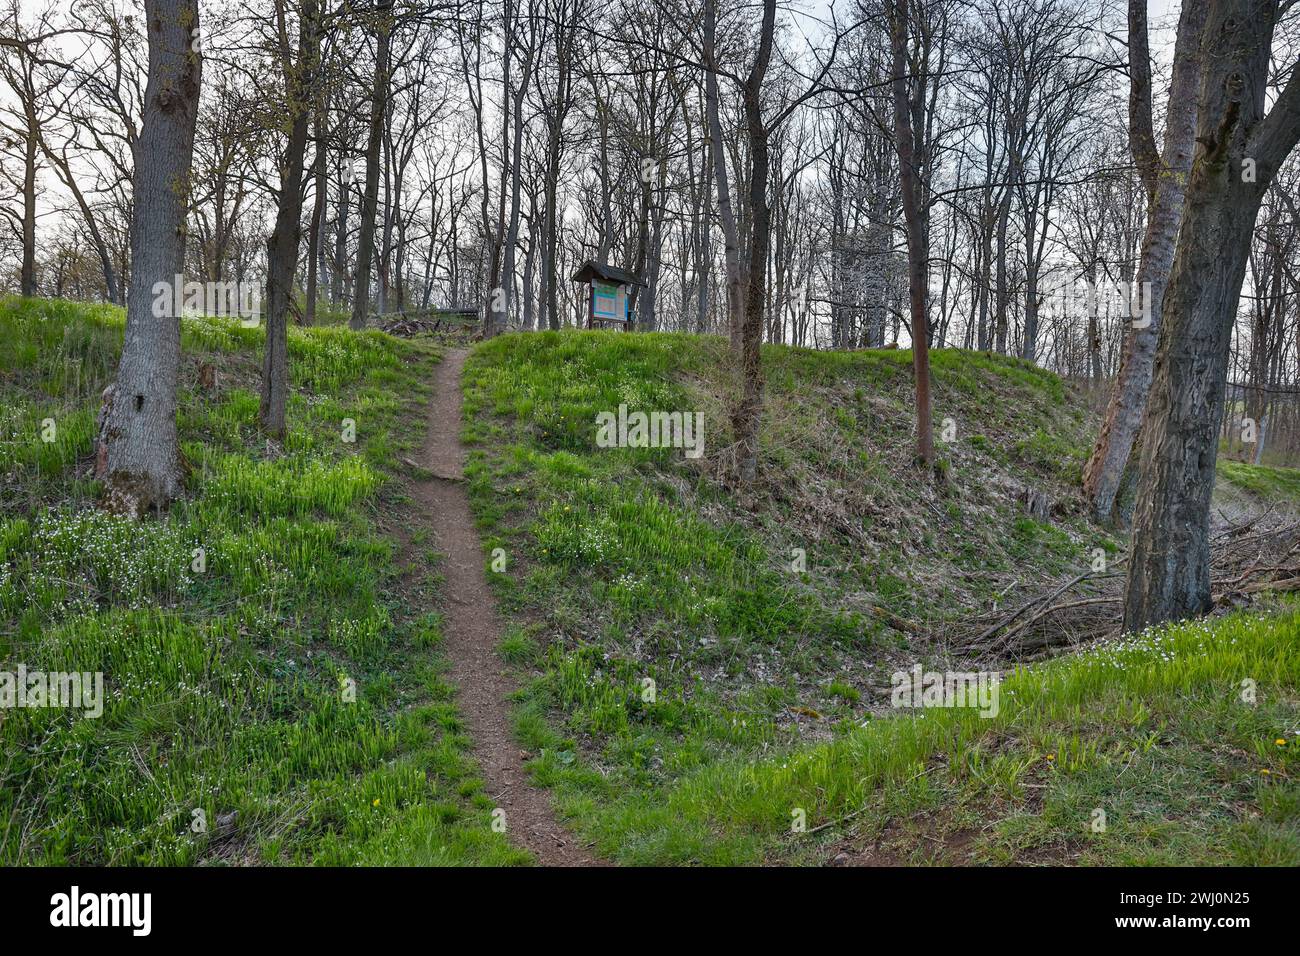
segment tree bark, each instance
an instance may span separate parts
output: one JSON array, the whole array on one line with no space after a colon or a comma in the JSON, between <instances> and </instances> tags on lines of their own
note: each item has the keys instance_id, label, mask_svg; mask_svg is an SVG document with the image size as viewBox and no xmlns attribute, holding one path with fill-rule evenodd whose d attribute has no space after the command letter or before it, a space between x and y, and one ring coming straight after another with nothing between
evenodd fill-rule
<instances>
[{"instance_id":1,"label":"tree bark","mask_svg":"<svg viewBox=\"0 0 1300 956\"><path fill-rule=\"evenodd\" d=\"M283 50L286 104L291 115L290 132L281 167L282 172L276 221L268 243L266 330L260 399L259 420L264 433L274 439L283 440L286 433L285 419L288 391L287 327L301 235L302 178L311 109L307 97L312 84L317 58L317 0L302 0L297 62L292 62L292 51Z\"/></svg>"},{"instance_id":2,"label":"tree bark","mask_svg":"<svg viewBox=\"0 0 1300 956\"><path fill-rule=\"evenodd\" d=\"M35 296L37 291L35 275L37 154L39 135L39 128L35 116L29 114L27 134L24 143L24 163L22 197L23 201L23 212L21 238L20 293L24 296Z\"/></svg>"},{"instance_id":3,"label":"tree bark","mask_svg":"<svg viewBox=\"0 0 1300 956\"><path fill-rule=\"evenodd\" d=\"M999 204L996 231L996 282L994 328L993 332L994 348L998 353L1008 354L1008 310L1010 299L1007 271L1007 235L1009 215L1013 194L1013 183L1017 181L1020 175L1018 164L1013 156L1009 165L1009 180Z\"/></svg>"},{"instance_id":4,"label":"tree bark","mask_svg":"<svg viewBox=\"0 0 1300 956\"><path fill-rule=\"evenodd\" d=\"M744 308L739 333L740 396L732 415L733 430L738 448L736 478L743 489L753 484L757 474L759 430L762 407L763 380L761 358L767 262L770 236L770 213L767 194L769 167L768 132L763 119L763 83L769 63L773 42L776 0L764 0L762 21L756 58L742 91L749 141L751 169L749 192L751 211L751 228ZM712 117L716 124L717 113L715 97Z\"/></svg>"},{"instance_id":5,"label":"tree bark","mask_svg":"<svg viewBox=\"0 0 1300 956\"><path fill-rule=\"evenodd\" d=\"M716 0L705 0L704 51L705 60L706 106L710 143L718 201L718 215L723 232L729 333L733 352L739 354L742 349L742 330L744 303L744 286L740 256L739 235L730 195L725 146L722 139L715 44L716 24Z\"/></svg>"},{"instance_id":6,"label":"tree bark","mask_svg":"<svg viewBox=\"0 0 1300 956\"><path fill-rule=\"evenodd\" d=\"M696 287L696 332L703 334L708 330L709 307L710 303L709 291L712 278L711 269L713 258L708 202L712 194L713 166L708 152L710 148L707 136L704 140L705 155L701 156L701 209L693 215L693 225L697 233L695 275Z\"/></svg>"},{"instance_id":7,"label":"tree bark","mask_svg":"<svg viewBox=\"0 0 1300 956\"><path fill-rule=\"evenodd\" d=\"M917 456L929 476L934 463L930 390L927 293L928 244L919 209L921 184L915 154L915 140L908 94L908 78L911 74L907 60L908 20L907 0L889 0L891 46L893 67L891 83L893 96L895 144L899 162L902 201L907 237L910 317L916 402Z\"/></svg>"},{"instance_id":8,"label":"tree bark","mask_svg":"<svg viewBox=\"0 0 1300 956\"><path fill-rule=\"evenodd\" d=\"M374 254L380 168L380 156L388 98L392 0L377 0L376 57L374 84L371 96L371 107L366 154L366 175L358 240L357 261L353 293L353 305L349 324L353 330L365 329L369 310L370 283Z\"/></svg>"},{"instance_id":9,"label":"tree bark","mask_svg":"<svg viewBox=\"0 0 1300 956\"><path fill-rule=\"evenodd\" d=\"M535 57L535 27L531 25L522 63L518 90L509 95L513 117L511 157L508 164L511 184L508 223L504 239L500 293L500 311L488 307L490 322L487 332L489 336L504 332L515 319L514 292L517 250L522 210L521 197L521 177L524 127L523 104L530 85Z\"/></svg>"},{"instance_id":10,"label":"tree bark","mask_svg":"<svg viewBox=\"0 0 1300 956\"><path fill-rule=\"evenodd\" d=\"M1219 0L1210 4L1203 38L1197 142L1175 257L1163 306L1163 320L1147 418L1141 430L1141 469L1125 608L1125 627L1131 630L1207 612L1211 606L1209 563L1209 508L1213 487L1231 338L1257 211L1267 185L1300 136L1300 78L1294 74L1269 115L1264 117L1265 90L1277 3L1252 0Z\"/></svg>"},{"instance_id":11,"label":"tree bark","mask_svg":"<svg viewBox=\"0 0 1300 956\"><path fill-rule=\"evenodd\" d=\"M547 162L544 187L543 280L544 291L543 306L545 313L545 324L552 330L560 329L560 317L558 297L558 280L557 247L558 243L557 198L562 145L563 141L558 128L563 119L558 116L552 121L555 127L549 135Z\"/></svg>"},{"instance_id":12,"label":"tree bark","mask_svg":"<svg viewBox=\"0 0 1300 956\"><path fill-rule=\"evenodd\" d=\"M1190 2L1183 4L1176 40L1174 70L1166 118L1164 154L1155 172L1140 262L1132 287L1146 305L1149 323L1139 315L1126 334L1119 372L1094 448L1083 474L1083 490L1097 521L1111 522L1115 504L1146 407L1163 311L1163 299L1173 260L1195 142L1200 50L1207 6ZM1150 164L1140 144L1146 143L1143 127L1150 128L1150 60L1138 58L1146 46L1145 36L1132 46L1130 70L1135 91L1131 104L1131 134L1135 161L1140 171ZM1140 17L1130 17L1131 31L1137 23L1145 34L1145 9ZM1148 114L1143 124L1140 110L1133 102L1145 102Z\"/></svg>"},{"instance_id":13,"label":"tree bark","mask_svg":"<svg viewBox=\"0 0 1300 956\"><path fill-rule=\"evenodd\" d=\"M347 286L347 232L350 207L348 191L349 180L341 171L336 202L333 270L331 277L331 303L336 306L350 298L350 290Z\"/></svg>"},{"instance_id":14,"label":"tree bark","mask_svg":"<svg viewBox=\"0 0 1300 956\"><path fill-rule=\"evenodd\" d=\"M136 144L133 183L134 209L130 227L131 275L124 343L105 431L108 507L135 515L148 508L163 508L181 492L176 413L180 350L180 315L170 313L174 295L164 295L169 307L154 309L155 284L169 290L183 268L190 173L201 80L201 60L192 43L200 24L195 0L145 0L149 63L142 127Z\"/></svg>"},{"instance_id":15,"label":"tree bark","mask_svg":"<svg viewBox=\"0 0 1300 956\"><path fill-rule=\"evenodd\" d=\"M305 292L304 324L310 326L315 324L319 291L319 273L323 258L323 236L327 191L327 172L326 165L327 155L324 107L322 103L317 109L314 124L314 137L316 141L313 176L314 184L314 195L312 215L309 230L308 257L308 269Z\"/></svg>"},{"instance_id":16,"label":"tree bark","mask_svg":"<svg viewBox=\"0 0 1300 956\"><path fill-rule=\"evenodd\" d=\"M1101 339L1099 315L1100 305L1097 295L1090 296L1088 308L1088 325L1087 372L1090 383L1095 387L1100 381L1102 372L1101 367ZM1097 272L1096 259L1088 265L1086 280L1090 289L1096 289Z\"/></svg>"},{"instance_id":17,"label":"tree bark","mask_svg":"<svg viewBox=\"0 0 1300 956\"><path fill-rule=\"evenodd\" d=\"M1155 203L1160 168L1160 157L1156 146L1153 127L1152 82L1148 31L1147 0L1128 0L1128 37L1130 86L1129 97L1129 145L1139 177L1147 193L1148 209ZM1199 41L1199 28L1204 26L1205 3L1189 3L1184 5L1180 18L1190 18L1187 22L1196 21ZM1195 105L1193 96L1190 108L1194 113Z\"/></svg>"},{"instance_id":18,"label":"tree bark","mask_svg":"<svg viewBox=\"0 0 1300 956\"><path fill-rule=\"evenodd\" d=\"M522 320L521 325L523 329L531 331L535 328L534 297L533 293L535 282L538 236L536 209L536 195L530 197L530 207L533 211L528 232L528 239L525 249L525 261L520 292L522 299L521 310Z\"/></svg>"},{"instance_id":19,"label":"tree bark","mask_svg":"<svg viewBox=\"0 0 1300 956\"><path fill-rule=\"evenodd\" d=\"M556 81L554 107L546 114L547 142L544 193L542 268L542 308L545 314L544 324L553 331L561 327L557 249L560 226L558 214L558 192L564 146L564 122L572 102L573 47L577 26L569 20L579 15L578 5L565 2L555 6L554 62Z\"/></svg>"}]
</instances>

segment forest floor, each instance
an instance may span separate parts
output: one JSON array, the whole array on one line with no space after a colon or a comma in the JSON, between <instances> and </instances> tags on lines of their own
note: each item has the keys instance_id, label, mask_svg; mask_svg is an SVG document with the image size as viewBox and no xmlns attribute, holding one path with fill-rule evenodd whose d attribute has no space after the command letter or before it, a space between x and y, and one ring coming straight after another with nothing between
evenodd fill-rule
<instances>
[{"instance_id":1,"label":"forest floor","mask_svg":"<svg viewBox=\"0 0 1300 956\"><path fill-rule=\"evenodd\" d=\"M941 483L927 489L910 461L910 355L901 351L833 353L765 346L766 393L759 484L746 508L723 481L728 457L726 342L692 336L565 332L504 336L476 347L465 368L469 492L488 546L509 554L509 570L490 579L512 624L501 649L526 684L515 720L537 781L552 788L560 814L606 857L632 864L861 863L1300 863L1300 792L1292 756L1300 741L1300 613L1269 589L1293 572L1297 529L1286 470L1226 466L1215 574L1221 612L1208 621L1116 641L1124 536L1089 522L1076 490L1093 426L1080 399L1052 374L1013 359L943 349L933 360ZM707 451L696 460L673 448L597 447L595 415L627 409L703 411ZM1000 713L891 706L896 675L918 664L928 671L982 672L1001 677ZM1257 703L1245 704L1241 682L1258 689Z\"/></svg>"},{"instance_id":2,"label":"forest floor","mask_svg":"<svg viewBox=\"0 0 1300 956\"><path fill-rule=\"evenodd\" d=\"M449 678L442 556L431 547L427 512L408 492L422 477L403 460L419 453L439 348L341 328L290 328L290 434L282 446L266 443L257 426L260 330L218 318L184 320L179 429L187 470L185 495L164 517L133 521L99 511L91 442L100 394L117 365L125 317L118 308L10 298L0 307L0 670L102 672L104 712L93 719L70 707L0 709L0 864L301 865L517 865L532 859L492 825L498 796L487 791Z\"/></svg>"},{"instance_id":3,"label":"forest floor","mask_svg":"<svg viewBox=\"0 0 1300 956\"><path fill-rule=\"evenodd\" d=\"M179 420L186 490L167 515L134 522L99 510L91 444L100 393L115 371L124 322L122 310L52 301L0 300L0 669L102 671L107 689L101 717L51 707L0 710L0 864L341 865L1076 863L1300 863L1300 610L1271 590L1291 563L1300 485L1293 470L1221 464L1215 617L1116 641L1111 618L1124 538L1088 522L1075 492L1092 425L1083 402L1053 375L1013 359L941 349L933 358L941 482L922 486L910 458L910 357L906 352L822 353L767 347L761 486L745 508L727 487L726 342L692 336L569 332L504 336L474 347L330 327L290 328L290 436L268 444L257 427L260 330L217 318L185 318ZM707 448L697 460L673 449L596 447L594 415L619 408L702 411ZM1002 679L999 711L891 707L890 676L919 662L928 669L996 672ZM1084 608L1024 616L975 641L1016 609L1074 579L1100 559L1107 572L1080 580L1061 600Z\"/></svg>"}]
</instances>

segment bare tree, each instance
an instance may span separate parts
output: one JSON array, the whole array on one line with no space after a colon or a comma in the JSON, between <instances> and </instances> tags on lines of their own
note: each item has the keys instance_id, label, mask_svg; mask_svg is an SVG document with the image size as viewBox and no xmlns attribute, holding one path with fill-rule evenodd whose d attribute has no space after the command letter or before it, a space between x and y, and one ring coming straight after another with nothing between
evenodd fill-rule
<instances>
[{"instance_id":1,"label":"bare tree","mask_svg":"<svg viewBox=\"0 0 1300 956\"><path fill-rule=\"evenodd\" d=\"M286 431L285 417L288 392L288 363L287 320L291 304L301 236L304 161L312 106L310 90L320 64L319 9L316 0L302 0L296 51L290 48L286 0L275 0L273 30L283 86L283 105L289 118L288 135L279 164L280 172L278 207L274 227L267 244L267 282L266 335L263 360L259 418L263 431L272 438L283 439Z\"/></svg>"},{"instance_id":2,"label":"bare tree","mask_svg":"<svg viewBox=\"0 0 1300 956\"><path fill-rule=\"evenodd\" d=\"M350 327L357 331L365 328L370 306L371 275L375 251L375 230L378 206L381 149L389 95L391 35L393 28L393 0L376 0L373 27L376 43L374 76L371 91L365 163L365 175Z\"/></svg>"},{"instance_id":3,"label":"bare tree","mask_svg":"<svg viewBox=\"0 0 1300 956\"><path fill-rule=\"evenodd\" d=\"M21 172L15 184L21 200L21 214L9 214L16 224L21 244L20 291L23 296L36 295L36 232L39 162L42 155L42 129L51 117L51 95L61 82L57 74L53 79L41 69L47 60L42 48L62 32L52 27L48 10L41 15L32 29L26 29L19 17L19 8L15 0L2 12L5 35L0 41L0 76L13 101L0 107L0 150L17 155Z\"/></svg>"},{"instance_id":4,"label":"bare tree","mask_svg":"<svg viewBox=\"0 0 1300 956\"><path fill-rule=\"evenodd\" d=\"M763 86L772 52L776 5L775 0L765 0L757 50L753 64L742 88L742 94L750 154L749 201L751 224L745 298L740 331L740 354L741 394L732 416L733 431L738 441L737 477L743 486L753 484L757 471L759 425L761 417L763 380L760 351L762 341L770 232L770 209L768 195L769 160L768 127L765 123Z\"/></svg>"},{"instance_id":5,"label":"bare tree","mask_svg":"<svg viewBox=\"0 0 1300 956\"><path fill-rule=\"evenodd\" d=\"M917 457L929 475L934 464L930 387L928 306L928 239L921 215L922 187L913 118L923 107L927 86L928 58L923 55L909 58L909 39L915 34L923 34L919 12L913 12L912 0L886 0L892 56L892 82L895 141L901 180L902 203L907 239L910 330L912 342L917 432L916 445ZM917 46L924 49L924 39Z\"/></svg>"},{"instance_id":6,"label":"bare tree","mask_svg":"<svg viewBox=\"0 0 1300 956\"><path fill-rule=\"evenodd\" d=\"M524 125L523 106L531 84L536 60L538 33L537 17L530 15L520 16L512 2L506 2L505 36L507 69L504 86L509 114L510 144L503 165L503 184L509 182L509 211L503 241L500 286L492 290L487 315L486 334L490 336L505 330L514 316L514 294L516 254L522 212L521 195L521 177ZM511 88L509 73L512 47L520 68L518 88Z\"/></svg>"},{"instance_id":7,"label":"bare tree","mask_svg":"<svg viewBox=\"0 0 1300 956\"><path fill-rule=\"evenodd\" d=\"M552 330L560 328L557 251L559 231L558 194L565 145L564 126L574 99L573 81L579 20L587 13L583 0L546 0L545 11L551 23L551 67L554 78L553 91L540 81L538 87L547 134L544 177L543 244L541 262L542 305L545 317L542 321Z\"/></svg>"},{"instance_id":8,"label":"bare tree","mask_svg":"<svg viewBox=\"0 0 1300 956\"><path fill-rule=\"evenodd\" d=\"M728 328L733 351L741 350L741 331L743 323L743 281L739 232L731 199L730 182L720 116L720 93L718 85L718 64L716 48L716 0L704 0L704 27L703 32L706 92L706 108L709 133L709 147L713 162L713 177L717 194L717 210L724 238L725 279L727 292Z\"/></svg>"}]
</instances>

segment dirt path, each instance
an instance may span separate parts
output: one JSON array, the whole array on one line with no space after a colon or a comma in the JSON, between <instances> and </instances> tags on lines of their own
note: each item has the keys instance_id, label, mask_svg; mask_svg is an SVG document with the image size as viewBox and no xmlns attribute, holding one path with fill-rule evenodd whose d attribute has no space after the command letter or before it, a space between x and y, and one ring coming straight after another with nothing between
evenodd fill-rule
<instances>
[{"instance_id":1,"label":"dirt path","mask_svg":"<svg viewBox=\"0 0 1300 956\"><path fill-rule=\"evenodd\" d=\"M503 630L484 571L484 551L472 518L467 490L463 483L464 449L460 442L462 396L459 382L468 349L448 350L435 373L435 393L429 405L427 433L421 462L435 474L435 479L416 483L414 490L439 552L446 556L442 570L445 578L443 607L447 652L451 662L451 677L458 689L457 701L465 719L485 781L486 790L504 811L507 831L514 843L534 854L540 865L559 866L602 865L554 816L547 793L529 784L521 750L512 734L508 696L516 688L496 650Z\"/></svg>"}]
</instances>

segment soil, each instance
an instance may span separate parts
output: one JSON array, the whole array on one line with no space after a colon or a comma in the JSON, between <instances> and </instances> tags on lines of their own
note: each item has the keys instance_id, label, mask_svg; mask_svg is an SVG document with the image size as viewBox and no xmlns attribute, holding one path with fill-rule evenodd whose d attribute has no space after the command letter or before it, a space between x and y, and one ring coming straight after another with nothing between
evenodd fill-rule
<instances>
[{"instance_id":1,"label":"soil","mask_svg":"<svg viewBox=\"0 0 1300 956\"><path fill-rule=\"evenodd\" d=\"M507 833L516 845L530 852L542 866L584 866L605 865L556 820L547 792L531 785L524 763L525 755L513 737L509 696L518 688L497 650L503 629L486 576L482 544L474 524L463 474L464 448L459 439L462 409L461 372L469 349L448 350L435 373L434 394L429 406L426 439L419 463L433 472L434 479L414 483L413 492L437 550L444 555L442 605L451 678L458 690L457 701L467 725L488 793L504 813Z\"/></svg>"}]
</instances>

